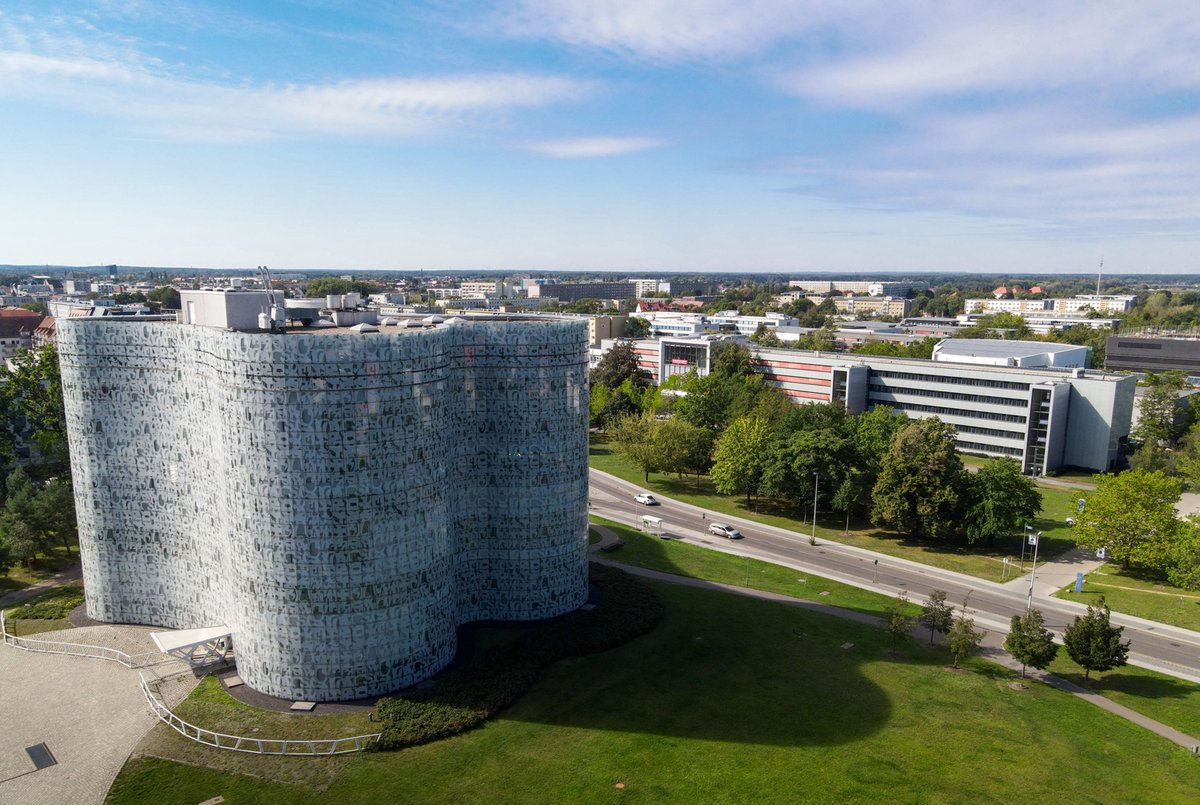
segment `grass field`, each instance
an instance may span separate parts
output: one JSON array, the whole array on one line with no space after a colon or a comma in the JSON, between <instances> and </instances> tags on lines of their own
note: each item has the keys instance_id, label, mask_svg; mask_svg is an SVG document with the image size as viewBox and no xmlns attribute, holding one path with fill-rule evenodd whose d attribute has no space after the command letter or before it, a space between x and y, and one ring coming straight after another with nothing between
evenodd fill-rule
<instances>
[{"instance_id":1,"label":"grass field","mask_svg":"<svg viewBox=\"0 0 1200 805\"><path fill-rule=\"evenodd\" d=\"M1086 576L1082 592L1076 595L1072 586L1057 593L1057 597L1089 604L1103 595L1111 610L1200 632L1200 594L1179 589L1136 569L1122 570L1119 565L1107 564Z\"/></svg>"},{"instance_id":2,"label":"grass field","mask_svg":"<svg viewBox=\"0 0 1200 805\"><path fill-rule=\"evenodd\" d=\"M1092 801L1134 801L1191 802L1200 788L1200 764L1166 741L1068 695L1032 682L1026 690L1010 688L1011 674L989 662L971 661L963 672L946 671L944 653L913 641L894 652L884 631L776 604L713 592L659 585L668 614L656 631L614 651L561 663L523 699L486 726L449 740L396 752L347 759L325 791L146 758L133 759L123 770L110 792L110 803L195 803L220 795L227 803L520 802L963 802L1011 800L1058 801L1068 791Z\"/></svg>"},{"instance_id":3,"label":"grass field","mask_svg":"<svg viewBox=\"0 0 1200 805\"><path fill-rule=\"evenodd\" d=\"M51 548L47 553L34 559L32 568L28 568L21 564L15 565L5 574L0 573L0 595L18 590L24 589L37 582L49 578L79 562L77 546L73 544L70 558L62 545Z\"/></svg>"},{"instance_id":4,"label":"grass field","mask_svg":"<svg viewBox=\"0 0 1200 805\"><path fill-rule=\"evenodd\" d=\"M1015 561L1021 556L1023 539L1020 535L996 540L993 545L961 546L920 540L889 532L852 520L848 532L843 517L835 513L823 513L818 516L817 536L839 542L993 581L1004 581L1003 559L1007 557ZM804 533L811 533L811 520L798 513L781 510L765 500L755 498L748 507L744 497L730 497L715 493L707 477L679 477L651 472L649 484L644 479L644 474L632 463L613 452L602 436L593 435L589 452L589 465L660 494L716 512L751 519ZM1044 532L1038 561L1049 560L1075 546L1071 531L1064 521L1075 509L1079 494L1074 490L1041 487L1043 511L1033 527Z\"/></svg>"},{"instance_id":5,"label":"grass field","mask_svg":"<svg viewBox=\"0 0 1200 805\"><path fill-rule=\"evenodd\" d=\"M73 627L67 617L74 608L83 603L83 588L78 584L71 584L51 589L23 604L5 609L6 627L10 634L21 636Z\"/></svg>"},{"instance_id":6,"label":"grass field","mask_svg":"<svg viewBox=\"0 0 1200 805\"><path fill-rule=\"evenodd\" d=\"M880 617L889 597L808 575L806 583L798 583L797 573L785 567L752 560L748 586L744 583L746 559L678 542L660 540L631 528L598 518L591 518L618 531L626 545L605 557L612 561L731 584L756 588L823 602ZM1088 689L1200 739L1200 685L1149 670L1127 666L1110 672L1093 674ZM1083 670L1068 658L1064 649L1060 648L1059 656L1050 670L1083 686ZM821 596L820 591L829 591L829 596ZM914 604L912 611L920 611Z\"/></svg>"},{"instance_id":7,"label":"grass field","mask_svg":"<svg viewBox=\"0 0 1200 805\"><path fill-rule=\"evenodd\" d=\"M727 554L673 540L664 540L603 518L591 517L592 521L608 526L618 533L625 544L620 549L603 555L608 560L670 573L783 594L801 599L811 600L872 615L880 615L891 597L772 563ZM910 607L914 615L921 609L915 604Z\"/></svg>"}]
</instances>

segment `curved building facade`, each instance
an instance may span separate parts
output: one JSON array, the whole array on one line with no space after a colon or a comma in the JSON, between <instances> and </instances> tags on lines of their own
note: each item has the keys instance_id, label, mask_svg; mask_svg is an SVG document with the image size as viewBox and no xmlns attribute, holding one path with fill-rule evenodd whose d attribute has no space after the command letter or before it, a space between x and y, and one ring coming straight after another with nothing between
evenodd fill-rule
<instances>
[{"instance_id":1,"label":"curved building facade","mask_svg":"<svg viewBox=\"0 0 1200 805\"><path fill-rule=\"evenodd\" d=\"M233 636L240 676L254 689L279 697L317 701L354 699L393 691L433 675L454 656L457 625L479 619L530 620L568 613L586 600L587 425L586 326L583 322L469 321L416 331L256 333L170 323L63 319L58 338L88 611L96 619L185 629L227 624Z\"/></svg>"}]
</instances>

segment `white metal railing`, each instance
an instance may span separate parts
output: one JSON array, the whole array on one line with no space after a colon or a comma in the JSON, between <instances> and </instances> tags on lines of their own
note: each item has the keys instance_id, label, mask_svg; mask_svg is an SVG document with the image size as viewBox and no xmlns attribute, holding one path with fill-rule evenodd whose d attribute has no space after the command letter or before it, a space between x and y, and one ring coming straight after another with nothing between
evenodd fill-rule
<instances>
[{"instance_id":1,"label":"white metal railing","mask_svg":"<svg viewBox=\"0 0 1200 805\"><path fill-rule=\"evenodd\" d=\"M157 718L188 739L219 749L266 755L311 756L350 754L366 750L380 737L380 733L333 739L319 739L315 740L251 738L220 733L194 725L180 718L163 702L157 689L158 681L151 683L139 672L143 693Z\"/></svg>"},{"instance_id":2,"label":"white metal railing","mask_svg":"<svg viewBox=\"0 0 1200 805\"><path fill-rule=\"evenodd\" d=\"M59 641L51 641L25 637L18 637L7 632L4 615L0 610L0 637L3 643L25 651L102 659L117 662L129 668L142 667L162 657L161 652L153 651L132 655L119 650L107 647Z\"/></svg>"}]
</instances>

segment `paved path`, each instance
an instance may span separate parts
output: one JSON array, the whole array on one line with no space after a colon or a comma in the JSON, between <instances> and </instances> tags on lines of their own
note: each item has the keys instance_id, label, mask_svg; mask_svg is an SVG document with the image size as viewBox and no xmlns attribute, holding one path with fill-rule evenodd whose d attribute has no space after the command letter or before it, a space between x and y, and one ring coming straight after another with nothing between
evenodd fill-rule
<instances>
[{"instance_id":1,"label":"paved path","mask_svg":"<svg viewBox=\"0 0 1200 805\"><path fill-rule=\"evenodd\" d=\"M24 588L0 596L0 609L5 609L25 602L54 587L60 586L69 582L81 580L82 576L81 567L77 561L73 566L50 577Z\"/></svg>"},{"instance_id":2,"label":"paved path","mask_svg":"<svg viewBox=\"0 0 1200 805\"><path fill-rule=\"evenodd\" d=\"M591 561L619 568L634 575L683 586L713 590L780 603L874 626L881 626L880 618L855 611L766 591L720 583L643 568L593 556ZM1200 746L1199 740L1049 673L1028 668L1027 675L1073 695L1149 730L1189 750ZM1021 664L1003 650L1004 631L988 630L981 648L981 654L991 660L1014 670L1020 670ZM601 536L601 541L591 546L593 553L620 540L617 534L605 526L593 523L589 526ZM916 626L913 631L914 638L927 640L928 632Z\"/></svg>"},{"instance_id":3,"label":"paved path","mask_svg":"<svg viewBox=\"0 0 1200 805\"><path fill-rule=\"evenodd\" d=\"M1105 560L1097 560L1093 552L1075 548L1062 554L1053 561L1044 563L1038 566L1034 583L1034 597L1051 597L1064 587L1075 583L1077 573L1082 572L1086 575L1105 564ZM1021 591L1028 591L1032 572L1008 581L1005 586Z\"/></svg>"},{"instance_id":4,"label":"paved path","mask_svg":"<svg viewBox=\"0 0 1200 805\"><path fill-rule=\"evenodd\" d=\"M89 658L28 652L9 646L0 646L0 679L3 685L0 713L0 802L24 805L54 805L103 802L113 780L136 745L158 721L151 712L140 689L138 671L113 662ZM149 643L149 628L107 625L39 634L30 638L106 646L126 651L143 651ZM24 749L45 742L58 764L36 772ZM173 673L187 666L183 663L172 661L153 666L152 672ZM189 674L178 684L190 691L198 681Z\"/></svg>"}]
</instances>

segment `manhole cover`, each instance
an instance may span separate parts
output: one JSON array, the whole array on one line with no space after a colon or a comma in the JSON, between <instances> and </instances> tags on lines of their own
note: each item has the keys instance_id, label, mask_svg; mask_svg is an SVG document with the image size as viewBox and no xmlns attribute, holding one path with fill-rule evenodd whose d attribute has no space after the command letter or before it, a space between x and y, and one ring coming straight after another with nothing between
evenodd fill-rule
<instances>
[{"instance_id":1,"label":"manhole cover","mask_svg":"<svg viewBox=\"0 0 1200 805\"><path fill-rule=\"evenodd\" d=\"M24 749L37 770L47 768L56 765L57 761L45 743L38 744Z\"/></svg>"}]
</instances>

